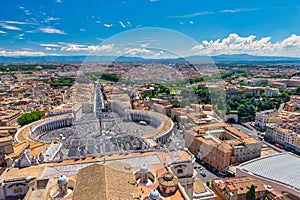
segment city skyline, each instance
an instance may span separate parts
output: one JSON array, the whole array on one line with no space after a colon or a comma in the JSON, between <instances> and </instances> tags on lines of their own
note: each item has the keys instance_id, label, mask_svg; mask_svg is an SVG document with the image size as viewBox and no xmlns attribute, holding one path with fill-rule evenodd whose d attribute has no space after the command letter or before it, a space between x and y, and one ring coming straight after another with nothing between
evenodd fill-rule
<instances>
[{"instance_id":1,"label":"city skyline","mask_svg":"<svg viewBox=\"0 0 300 200\"><path fill-rule=\"evenodd\" d=\"M296 1L255 1L239 2L235 1L217 2L196 1L172 2L163 0L123 1L116 1L112 2L89 0L84 3L62 0L51 0L29 3L25 1L14 0L9 2L1 2L0 35L0 56L35 56L58 55L86 55L90 54L105 55L125 54L131 56L159 58L171 57L169 53L159 49L167 49L163 43L155 44L157 36L149 37L146 32L139 29L150 27L159 27L152 30L168 30L159 35L159 40L175 41L177 45L173 45L174 52L184 52L183 56L198 55L206 55L210 56L224 54L246 54L264 56L279 56L300 57L300 28L297 23L300 17L299 9L300 3ZM134 44L127 44L121 48L111 37L124 32L131 30L131 34L124 34L123 39ZM176 41L176 31L188 38L194 40L193 45L182 45ZM170 31L174 31L174 37L170 36ZM156 51L151 50L153 44Z\"/></svg>"}]
</instances>

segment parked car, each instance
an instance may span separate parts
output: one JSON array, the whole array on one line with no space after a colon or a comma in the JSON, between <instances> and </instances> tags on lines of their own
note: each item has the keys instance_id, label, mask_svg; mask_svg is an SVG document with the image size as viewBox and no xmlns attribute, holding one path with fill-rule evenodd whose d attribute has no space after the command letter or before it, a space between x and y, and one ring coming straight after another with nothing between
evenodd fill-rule
<instances>
[{"instance_id":1,"label":"parked car","mask_svg":"<svg viewBox=\"0 0 300 200\"><path fill-rule=\"evenodd\" d=\"M206 177L206 174L204 172L200 172L200 174L204 177Z\"/></svg>"}]
</instances>

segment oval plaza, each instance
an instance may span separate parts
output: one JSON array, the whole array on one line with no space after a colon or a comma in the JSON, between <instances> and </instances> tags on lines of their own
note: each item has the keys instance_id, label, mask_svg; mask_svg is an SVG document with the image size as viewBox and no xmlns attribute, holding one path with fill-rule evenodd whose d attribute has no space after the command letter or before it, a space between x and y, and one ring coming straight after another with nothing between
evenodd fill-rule
<instances>
[{"instance_id":1,"label":"oval plaza","mask_svg":"<svg viewBox=\"0 0 300 200\"><path fill-rule=\"evenodd\" d=\"M58 112L53 112L53 116L40 121L30 127L28 138L33 141L52 144L53 142L57 144L50 149L44 157L50 160L70 159L83 158L89 156L95 157L120 153L128 153L146 151L156 148L158 145L165 144L172 134L173 124L172 120L162 114L150 111L134 110L132 109L129 95L110 86L106 85L95 86L93 85L79 85L81 97L74 95L74 105L69 109L64 109L62 113ZM21 142L22 138L22 129L16 136L16 140ZM89 94L91 98L87 99L82 98L82 96L87 97ZM75 94L76 92L76 84L75 86Z\"/></svg>"}]
</instances>

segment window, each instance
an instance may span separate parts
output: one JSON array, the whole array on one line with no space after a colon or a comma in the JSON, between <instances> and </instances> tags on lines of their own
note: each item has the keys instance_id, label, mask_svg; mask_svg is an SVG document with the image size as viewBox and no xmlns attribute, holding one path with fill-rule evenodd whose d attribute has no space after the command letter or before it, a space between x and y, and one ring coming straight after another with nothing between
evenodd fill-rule
<instances>
[{"instance_id":1,"label":"window","mask_svg":"<svg viewBox=\"0 0 300 200\"><path fill-rule=\"evenodd\" d=\"M177 174L182 174L183 173L183 169L178 169L177 172Z\"/></svg>"}]
</instances>

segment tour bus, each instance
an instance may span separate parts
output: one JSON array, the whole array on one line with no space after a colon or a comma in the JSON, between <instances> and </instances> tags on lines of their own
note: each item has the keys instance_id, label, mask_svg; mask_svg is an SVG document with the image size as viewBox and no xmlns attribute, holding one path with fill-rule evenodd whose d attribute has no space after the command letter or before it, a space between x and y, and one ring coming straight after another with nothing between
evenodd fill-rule
<instances>
[{"instance_id":1,"label":"tour bus","mask_svg":"<svg viewBox=\"0 0 300 200\"><path fill-rule=\"evenodd\" d=\"M147 126L147 123L144 121L139 121L139 124L145 126Z\"/></svg>"}]
</instances>

